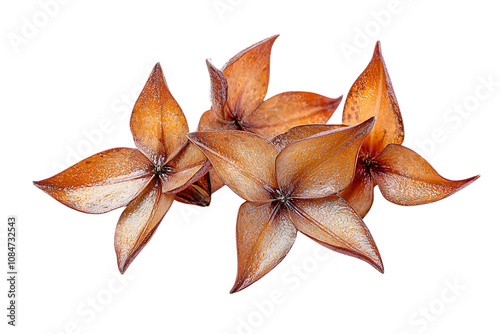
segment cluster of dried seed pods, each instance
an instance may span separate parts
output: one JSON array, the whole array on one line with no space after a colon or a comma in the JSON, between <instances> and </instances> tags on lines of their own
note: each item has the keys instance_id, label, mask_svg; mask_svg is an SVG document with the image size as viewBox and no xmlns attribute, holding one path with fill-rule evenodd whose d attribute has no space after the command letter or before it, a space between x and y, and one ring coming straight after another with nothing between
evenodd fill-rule
<instances>
[{"instance_id":1,"label":"cluster of dried seed pods","mask_svg":"<svg viewBox=\"0 0 500 334\"><path fill-rule=\"evenodd\" d=\"M220 71L207 60L211 87L211 108L201 116L198 132L189 133L185 116L170 92L159 64L155 66L132 111L130 127L137 148L117 148L98 153L35 185L65 205L85 213L103 213L125 206L116 228L115 247L119 270L123 273L153 235L174 200L193 205L208 206L213 192L225 184L246 201L239 209L236 229L238 261L237 278L231 292L240 291L264 276L284 258L293 244L298 231L330 249L362 259L383 273L383 264L375 242L362 219L372 206L374 186L378 185L384 197L395 204L414 205L432 202L450 195L474 181L478 176L463 180L454 181L443 178L418 154L401 145L404 135L402 118L378 42L371 62L350 89L343 111L343 125L325 125L339 104L342 97L334 99L308 92L285 92L264 100L268 88L271 47L278 36L273 36L237 53Z\"/></svg>"}]
</instances>

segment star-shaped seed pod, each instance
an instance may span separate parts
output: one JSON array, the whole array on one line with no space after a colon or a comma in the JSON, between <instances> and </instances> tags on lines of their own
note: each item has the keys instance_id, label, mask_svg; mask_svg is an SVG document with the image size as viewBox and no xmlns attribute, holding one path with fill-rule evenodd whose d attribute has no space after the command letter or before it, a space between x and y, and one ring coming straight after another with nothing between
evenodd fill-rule
<instances>
[{"instance_id":1,"label":"star-shaped seed pod","mask_svg":"<svg viewBox=\"0 0 500 334\"><path fill-rule=\"evenodd\" d=\"M115 148L98 153L72 166L53 177L33 183L39 188L70 208L87 213L103 213L126 206L119 219L115 234L115 247L119 271L123 273L151 238L171 205L177 193L186 189L206 173L211 165L200 150L187 140L188 127L186 119L181 109L169 91L159 62L153 70L133 109L130 124L132 135L137 148ZM192 195L194 202L197 195Z\"/></svg>"},{"instance_id":2,"label":"star-shaped seed pod","mask_svg":"<svg viewBox=\"0 0 500 334\"><path fill-rule=\"evenodd\" d=\"M200 119L198 131L242 130L258 134L265 138L270 138L284 132L292 127L304 124L311 124L326 123L341 102L342 97L333 99L315 93L294 91L278 94L264 101L269 84L271 47L278 36L278 34L257 43L240 52L228 61L220 71L207 59L211 85L211 109L205 112ZM212 191L219 189L223 184L214 173L212 179Z\"/></svg>"},{"instance_id":3,"label":"star-shaped seed pod","mask_svg":"<svg viewBox=\"0 0 500 334\"><path fill-rule=\"evenodd\" d=\"M188 135L189 139L199 147L211 162L214 169L222 181L246 201L239 209L236 232L237 239L238 269L237 277L231 293L244 289L272 270L287 254L294 242L298 230L328 248L362 259L383 273L383 264L373 238L361 218L350 205L336 194L347 187L353 178L359 147L373 126L374 119L372 118L358 125L326 131L302 140L295 140L296 133L291 131L274 139L274 143L256 134L240 131L195 132Z\"/></svg>"},{"instance_id":4,"label":"star-shaped seed pod","mask_svg":"<svg viewBox=\"0 0 500 334\"><path fill-rule=\"evenodd\" d=\"M351 185L339 195L348 201L363 218L367 214L373 203L374 188L377 184L384 198L395 204L404 205L416 205L430 203L444 198L462 189L476 180L479 176L455 181L444 178L423 158L412 150L401 145L404 138L404 128L399 106L393 88L382 54L380 43L377 41L372 59L364 71L357 79L349 91L345 104L343 114L343 123L347 125L353 125L376 115L376 121L373 129L362 144L357 164L355 177Z\"/></svg>"}]
</instances>

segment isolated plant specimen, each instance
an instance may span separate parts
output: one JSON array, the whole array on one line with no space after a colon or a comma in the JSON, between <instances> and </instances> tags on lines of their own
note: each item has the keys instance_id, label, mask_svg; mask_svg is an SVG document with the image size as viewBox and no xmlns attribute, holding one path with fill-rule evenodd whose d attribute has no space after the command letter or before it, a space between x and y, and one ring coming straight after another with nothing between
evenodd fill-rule
<instances>
[{"instance_id":1,"label":"isolated plant specimen","mask_svg":"<svg viewBox=\"0 0 500 334\"><path fill-rule=\"evenodd\" d=\"M36 186L67 206L86 213L102 213L126 206L119 220L115 235L115 247L119 269L122 274L151 238L171 205L177 193L187 188L204 174L211 167L203 154L187 140L188 127L186 119L181 109L169 91L160 65L156 64L144 88L135 104L130 121L130 127L137 149L129 148L116 148L98 153L45 180L34 182Z\"/></svg>"},{"instance_id":2,"label":"isolated plant specimen","mask_svg":"<svg viewBox=\"0 0 500 334\"><path fill-rule=\"evenodd\" d=\"M284 258L293 244L298 230L320 243L334 250L357 257L369 263L383 273L383 266L379 253L371 235L361 218L350 205L336 194L348 186L352 179L360 145L368 134L374 122L373 117L359 125L326 131L283 147L283 142L294 141L294 132L284 134L275 139L276 145L260 136L249 132L235 131L195 132L187 136L205 153L221 180L246 201L239 209L237 227L238 272L236 280L231 292L240 291L264 276Z\"/></svg>"},{"instance_id":3,"label":"isolated plant specimen","mask_svg":"<svg viewBox=\"0 0 500 334\"><path fill-rule=\"evenodd\" d=\"M315 93L294 91L278 94L264 101L269 85L271 48L278 35L269 38L259 42L240 52L228 61L220 71L207 59L207 64L210 76L211 88L211 108L201 116L198 131L241 130L258 134L266 138L270 138L298 125L324 123L328 121L340 103L342 97L333 99ZM212 175L212 191L219 189L223 184L216 175Z\"/></svg>"},{"instance_id":4,"label":"isolated plant specimen","mask_svg":"<svg viewBox=\"0 0 500 334\"><path fill-rule=\"evenodd\" d=\"M372 59L364 71L357 79L349 91L345 104L343 114L343 123L347 125L354 125L371 117L376 116L374 127L361 146L354 179L351 185L339 195L348 201L362 217L366 215L373 203L373 188L378 185L383 196L392 203L403 205L415 205L433 202L451 195L476 180L479 176L457 181L448 180L439 175L427 161L415 152L401 145L404 138L404 127L399 107L385 63L382 56L380 42L377 42Z\"/></svg>"}]
</instances>

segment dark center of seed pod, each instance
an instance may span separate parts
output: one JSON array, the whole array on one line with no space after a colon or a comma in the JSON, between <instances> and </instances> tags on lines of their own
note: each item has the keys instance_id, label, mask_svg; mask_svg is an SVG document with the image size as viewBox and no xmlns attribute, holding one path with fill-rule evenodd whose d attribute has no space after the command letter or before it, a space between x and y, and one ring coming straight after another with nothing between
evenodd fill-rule
<instances>
[{"instance_id":1,"label":"dark center of seed pod","mask_svg":"<svg viewBox=\"0 0 500 334\"><path fill-rule=\"evenodd\" d=\"M275 196L274 198L281 203L287 203L289 201L289 197L282 191L278 189L279 190L276 190Z\"/></svg>"},{"instance_id":2,"label":"dark center of seed pod","mask_svg":"<svg viewBox=\"0 0 500 334\"><path fill-rule=\"evenodd\" d=\"M368 168L372 166L373 166L374 163L372 158L363 158L362 162L364 166Z\"/></svg>"},{"instance_id":3,"label":"dark center of seed pod","mask_svg":"<svg viewBox=\"0 0 500 334\"><path fill-rule=\"evenodd\" d=\"M167 173L171 171L172 170L171 167L163 165L164 166L158 165L160 166L154 166L154 173L157 175L161 173Z\"/></svg>"},{"instance_id":4,"label":"dark center of seed pod","mask_svg":"<svg viewBox=\"0 0 500 334\"><path fill-rule=\"evenodd\" d=\"M237 127L241 129L242 127L243 121L238 119L236 119L234 123Z\"/></svg>"}]
</instances>

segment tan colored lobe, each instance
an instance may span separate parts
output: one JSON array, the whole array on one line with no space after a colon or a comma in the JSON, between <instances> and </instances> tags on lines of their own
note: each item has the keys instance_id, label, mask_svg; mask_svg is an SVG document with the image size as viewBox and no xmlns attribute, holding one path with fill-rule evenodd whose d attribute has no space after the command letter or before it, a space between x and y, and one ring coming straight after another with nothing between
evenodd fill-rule
<instances>
[{"instance_id":1,"label":"tan colored lobe","mask_svg":"<svg viewBox=\"0 0 500 334\"><path fill-rule=\"evenodd\" d=\"M344 107L343 116L343 123L347 125L355 125L375 115L376 119L375 125L363 144L361 149L369 158L373 158L381 152L390 143L401 144L404 138L404 130L403 123L397 100L392 85L381 51L380 42L377 42L372 59L364 71L357 79L349 91Z\"/></svg>"},{"instance_id":2,"label":"tan colored lobe","mask_svg":"<svg viewBox=\"0 0 500 334\"><path fill-rule=\"evenodd\" d=\"M241 131L216 131L212 132L195 132L188 135L189 139L201 149L210 161L220 178L235 192L241 197L247 200L255 202L264 202L269 200L271 192L277 187L275 176L274 163L277 152L273 145L259 136L249 133Z\"/></svg>"},{"instance_id":3,"label":"tan colored lobe","mask_svg":"<svg viewBox=\"0 0 500 334\"><path fill-rule=\"evenodd\" d=\"M415 205L433 202L442 199L455 193L476 180L479 176L472 177L467 179L455 181L446 179L439 175L436 171L426 160L410 149L400 145L393 144L387 146L381 154L376 158L373 170L373 174L376 182L385 198L393 203L401 205Z\"/></svg>"},{"instance_id":4,"label":"tan colored lobe","mask_svg":"<svg viewBox=\"0 0 500 334\"><path fill-rule=\"evenodd\" d=\"M354 175L359 148L361 144L373 126L374 119L372 118L356 126L323 132L319 134L296 142L283 149L279 154L276 160L276 173L279 187L292 197L309 198L322 197L332 195L346 188L351 182Z\"/></svg>"},{"instance_id":5,"label":"tan colored lobe","mask_svg":"<svg viewBox=\"0 0 500 334\"><path fill-rule=\"evenodd\" d=\"M159 180L153 179L148 185L126 208L121 215L115 231L115 249L117 256L118 266L121 273L124 273L130 264L149 241L152 236L158 227L161 221L173 202L175 195L166 195L161 192L161 185Z\"/></svg>"},{"instance_id":6,"label":"tan colored lobe","mask_svg":"<svg viewBox=\"0 0 500 334\"><path fill-rule=\"evenodd\" d=\"M130 122L130 127L136 146L157 166L162 165L166 162L174 157L187 143L188 124L181 109L171 94L169 90L159 62L154 68L143 90L135 103Z\"/></svg>"},{"instance_id":7,"label":"tan colored lobe","mask_svg":"<svg viewBox=\"0 0 500 334\"><path fill-rule=\"evenodd\" d=\"M104 213L126 205L133 199L136 195L153 177L153 165L139 150L128 148L116 148L101 152L87 158L50 178L33 183L38 187L65 205L82 212L89 213Z\"/></svg>"},{"instance_id":8,"label":"tan colored lobe","mask_svg":"<svg viewBox=\"0 0 500 334\"><path fill-rule=\"evenodd\" d=\"M257 281L279 264L288 253L295 240L297 231L284 212L279 208L279 204L272 202L260 204L249 202L245 202L239 209L236 232L238 257L238 271L236 280L231 292L232 293L242 290Z\"/></svg>"},{"instance_id":9,"label":"tan colored lobe","mask_svg":"<svg viewBox=\"0 0 500 334\"><path fill-rule=\"evenodd\" d=\"M363 219L366 215L373 204L374 194L374 181L369 169L361 164L360 164L358 159L358 163L353 181L345 190L341 191L338 195L347 201Z\"/></svg>"},{"instance_id":10,"label":"tan colored lobe","mask_svg":"<svg viewBox=\"0 0 500 334\"><path fill-rule=\"evenodd\" d=\"M243 119L260 105L266 96L269 81L270 65L270 55L272 46L278 35L276 35L257 43L240 52L228 61L225 65L222 70L227 80L228 88L228 100L227 100L229 111L234 118L239 119Z\"/></svg>"}]
</instances>

